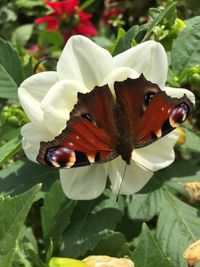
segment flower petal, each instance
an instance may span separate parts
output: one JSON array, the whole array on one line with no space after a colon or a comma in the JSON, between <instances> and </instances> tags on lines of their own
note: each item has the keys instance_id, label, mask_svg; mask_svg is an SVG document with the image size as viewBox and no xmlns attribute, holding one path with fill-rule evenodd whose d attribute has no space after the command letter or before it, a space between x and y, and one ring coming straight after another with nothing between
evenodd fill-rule
<instances>
[{"instance_id":1,"label":"flower petal","mask_svg":"<svg viewBox=\"0 0 200 267\"><path fill-rule=\"evenodd\" d=\"M80 82L86 86L89 90L93 89L97 85L102 85L102 82L106 75L112 70L113 66L112 61L112 57L108 51L95 44L94 42L83 36L72 36L68 41L64 49L58 62L57 69L59 79L66 79L75 80Z\"/></svg>"},{"instance_id":2,"label":"flower petal","mask_svg":"<svg viewBox=\"0 0 200 267\"><path fill-rule=\"evenodd\" d=\"M167 57L164 49L161 44L154 41L148 41L131 48L124 52L114 57L114 63L115 67L128 67L134 69L139 74L143 73L147 80L148 80L159 85L161 89L164 87L166 81L168 68Z\"/></svg>"},{"instance_id":3,"label":"flower petal","mask_svg":"<svg viewBox=\"0 0 200 267\"><path fill-rule=\"evenodd\" d=\"M182 88L165 87L164 87L164 92L165 90L166 94L172 97L180 98L184 96L185 95L189 98L191 102L195 105L195 98L194 94L190 91L186 89Z\"/></svg>"},{"instance_id":4,"label":"flower petal","mask_svg":"<svg viewBox=\"0 0 200 267\"><path fill-rule=\"evenodd\" d=\"M69 119L69 115L77 101L77 93L79 92L86 93L87 89L81 84L77 82L73 81L65 80L61 80L54 84L44 98L41 103L41 107L44 112L44 122L46 126L49 130L54 136L58 135L61 131L66 125L67 120Z\"/></svg>"},{"instance_id":5,"label":"flower petal","mask_svg":"<svg viewBox=\"0 0 200 267\"><path fill-rule=\"evenodd\" d=\"M68 198L78 200L87 200L92 199L97 197L104 191L106 184L106 182L107 174L103 165L95 165L91 166L83 167L71 169L62 169L60 170L60 174L61 184L64 192L67 196Z\"/></svg>"},{"instance_id":6,"label":"flower petal","mask_svg":"<svg viewBox=\"0 0 200 267\"><path fill-rule=\"evenodd\" d=\"M137 72L130 68L126 67L120 67L116 69L115 69L106 76L103 82L103 84L108 84L109 87L112 93L115 94L114 91L114 83L117 81L123 81L127 79L128 78L135 79L139 77L139 74Z\"/></svg>"},{"instance_id":7,"label":"flower petal","mask_svg":"<svg viewBox=\"0 0 200 267\"><path fill-rule=\"evenodd\" d=\"M44 130L46 129L41 125L41 126L36 125L32 123L27 123L29 124L24 125L21 130L21 134L23 137L22 142L22 146L27 157L31 160L35 162L37 162L36 159L37 156L39 151L41 141L49 141L54 139L53 135L50 134L48 130Z\"/></svg>"},{"instance_id":8,"label":"flower petal","mask_svg":"<svg viewBox=\"0 0 200 267\"><path fill-rule=\"evenodd\" d=\"M130 165L128 165L118 157L118 158L112 161L109 165L108 174L111 181L111 188L114 193L119 194L125 194L127 195L132 194L139 191L149 180L152 176L153 172L147 170L137 165L133 160Z\"/></svg>"},{"instance_id":9,"label":"flower petal","mask_svg":"<svg viewBox=\"0 0 200 267\"><path fill-rule=\"evenodd\" d=\"M41 72L43 73L36 74L27 79L23 82L18 90L18 94L19 100L23 108L31 121L38 123L40 123L43 119L43 112L40 107L40 103L43 98L52 85L56 82L57 82L57 73L55 72Z\"/></svg>"},{"instance_id":10,"label":"flower petal","mask_svg":"<svg viewBox=\"0 0 200 267\"><path fill-rule=\"evenodd\" d=\"M143 148L137 149L133 151L132 156L132 160L133 160L140 165L148 170L154 172L158 170L166 167L172 163L174 161L175 157L174 149L173 148L179 136L179 132L175 130L174 131L161 138L161 139Z\"/></svg>"}]
</instances>

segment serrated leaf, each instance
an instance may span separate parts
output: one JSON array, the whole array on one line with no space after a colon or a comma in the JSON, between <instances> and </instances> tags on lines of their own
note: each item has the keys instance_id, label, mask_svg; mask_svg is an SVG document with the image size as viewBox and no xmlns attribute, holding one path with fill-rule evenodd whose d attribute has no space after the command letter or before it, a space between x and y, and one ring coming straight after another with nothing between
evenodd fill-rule
<instances>
[{"instance_id":1,"label":"serrated leaf","mask_svg":"<svg viewBox=\"0 0 200 267\"><path fill-rule=\"evenodd\" d=\"M199 211L195 208L184 203L168 192L165 192L166 199L165 203L159 215L156 232L157 239L163 250L172 260L173 267L174 266L188 267L182 256L187 247L192 243L200 238L200 225L199 214L198 216Z\"/></svg>"},{"instance_id":2,"label":"serrated leaf","mask_svg":"<svg viewBox=\"0 0 200 267\"><path fill-rule=\"evenodd\" d=\"M116 209L110 208L102 210L93 214L92 215L93 205L93 201L90 202L83 202L78 205L75 210L73 215L73 219L70 225L64 233L63 236L63 241L61 247L61 252L62 256L76 258L80 256L84 256L84 255L88 250L92 250L103 237L105 237L105 231L108 229L113 231L117 223L121 217L121 212Z\"/></svg>"},{"instance_id":3,"label":"serrated leaf","mask_svg":"<svg viewBox=\"0 0 200 267\"><path fill-rule=\"evenodd\" d=\"M38 185L33 188L27 192L21 195L12 198L8 196L0 196L0 226L1 224L0 231L0 265L5 267L10 266L11 261L15 251L16 241L20 233L20 230L31 206L35 199L40 189L40 185Z\"/></svg>"},{"instance_id":4,"label":"serrated leaf","mask_svg":"<svg viewBox=\"0 0 200 267\"><path fill-rule=\"evenodd\" d=\"M14 81L17 85L21 85L19 84L23 81L24 77L22 66L19 55L16 49L14 49L10 43L0 38L0 65L6 70L7 74L7 76L10 76Z\"/></svg>"},{"instance_id":5,"label":"serrated leaf","mask_svg":"<svg viewBox=\"0 0 200 267\"><path fill-rule=\"evenodd\" d=\"M136 267L172 267L171 261L170 260L164 253L156 240L151 233L146 224L143 224L142 231L142 232L139 238L139 242L137 247L133 253L133 259L135 266Z\"/></svg>"},{"instance_id":6,"label":"serrated leaf","mask_svg":"<svg viewBox=\"0 0 200 267\"><path fill-rule=\"evenodd\" d=\"M161 188L154 190L151 192L144 194L137 194L133 195L131 200L129 204L128 203L128 208L129 216L133 219L139 219L145 221L151 220L155 215L157 215L162 207L163 200L164 200L163 190L164 189Z\"/></svg>"},{"instance_id":7,"label":"serrated leaf","mask_svg":"<svg viewBox=\"0 0 200 267\"><path fill-rule=\"evenodd\" d=\"M58 172L48 168L43 167L38 164L32 162L28 160L18 160L10 166L1 170L0 171L0 188L2 193L7 194L11 194L13 195L22 193L28 190L35 185L39 183L42 183L42 191L44 191L48 190L51 185L58 177Z\"/></svg>"},{"instance_id":8,"label":"serrated leaf","mask_svg":"<svg viewBox=\"0 0 200 267\"><path fill-rule=\"evenodd\" d=\"M73 211L74 206L76 205L76 201L71 200L67 198L64 194L59 181L56 181L53 185L50 190L46 195L45 197L44 204L41 210L42 224L43 233L44 239L46 242L52 239L55 250L60 238L62 232L66 229L70 222L70 218Z\"/></svg>"},{"instance_id":9,"label":"serrated leaf","mask_svg":"<svg viewBox=\"0 0 200 267\"><path fill-rule=\"evenodd\" d=\"M200 21L195 24L189 27L184 28L179 34L177 38L174 42L172 47L171 56L171 64L173 72L177 75L179 75L185 70L188 68L196 65L199 64L200 52L199 39L200 41Z\"/></svg>"},{"instance_id":10,"label":"serrated leaf","mask_svg":"<svg viewBox=\"0 0 200 267\"><path fill-rule=\"evenodd\" d=\"M10 158L18 152L21 148L21 139L20 137L16 137L14 138L0 147L0 166L1 166Z\"/></svg>"}]
</instances>

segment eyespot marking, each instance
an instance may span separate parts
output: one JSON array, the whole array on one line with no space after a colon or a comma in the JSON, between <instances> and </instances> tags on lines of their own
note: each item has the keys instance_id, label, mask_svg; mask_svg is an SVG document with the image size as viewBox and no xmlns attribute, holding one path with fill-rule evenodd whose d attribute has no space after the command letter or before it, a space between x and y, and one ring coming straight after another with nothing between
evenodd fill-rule
<instances>
[{"instance_id":1,"label":"eyespot marking","mask_svg":"<svg viewBox=\"0 0 200 267\"><path fill-rule=\"evenodd\" d=\"M45 155L45 160L48 165L59 168L71 168L74 164L76 160L75 152L72 150L65 147L59 146L55 147L48 148Z\"/></svg>"},{"instance_id":2,"label":"eyespot marking","mask_svg":"<svg viewBox=\"0 0 200 267\"><path fill-rule=\"evenodd\" d=\"M186 103L182 103L182 104L174 108L170 115L169 120L170 125L174 128L177 128L179 125L185 121L189 114L189 107Z\"/></svg>"}]
</instances>

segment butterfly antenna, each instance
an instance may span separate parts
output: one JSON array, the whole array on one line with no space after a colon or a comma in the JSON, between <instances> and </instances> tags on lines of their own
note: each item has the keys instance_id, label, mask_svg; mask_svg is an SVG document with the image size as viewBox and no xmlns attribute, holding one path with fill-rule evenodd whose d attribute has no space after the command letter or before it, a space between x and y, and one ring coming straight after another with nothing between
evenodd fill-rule
<instances>
[{"instance_id":1,"label":"butterfly antenna","mask_svg":"<svg viewBox=\"0 0 200 267\"><path fill-rule=\"evenodd\" d=\"M126 169L127 171L127 164L126 162L125 166L122 178L121 182L117 195L116 201L118 202L120 193L122 188L123 183L125 179Z\"/></svg>"}]
</instances>

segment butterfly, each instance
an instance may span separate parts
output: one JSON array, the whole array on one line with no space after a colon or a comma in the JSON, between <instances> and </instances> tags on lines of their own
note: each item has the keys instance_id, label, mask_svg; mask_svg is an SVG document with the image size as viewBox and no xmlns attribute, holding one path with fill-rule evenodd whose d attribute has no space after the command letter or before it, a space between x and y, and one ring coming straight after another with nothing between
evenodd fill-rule
<instances>
[{"instance_id":1,"label":"butterfly","mask_svg":"<svg viewBox=\"0 0 200 267\"><path fill-rule=\"evenodd\" d=\"M135 79L128 78L124 81L116 81L114 84L114 95L107 85L101 86L96 86L90 93L77 93L78 100L70 114L70 117L65 128L54 140L40 143L40 149L37 157L37 161L42 164L57 168L67 168L85 166L97 163L104 163L112 160L120 155L123 160L128 164L130 164L133 150L144 147L158 140L173 130L186 120L194 106L185 94L182 98L172 98L159 88L159 86L145 79L142 73L139 78Z\"/></svg>"}]
</instances>

